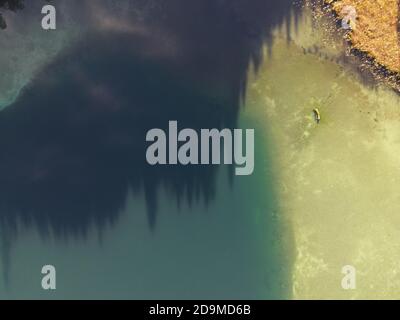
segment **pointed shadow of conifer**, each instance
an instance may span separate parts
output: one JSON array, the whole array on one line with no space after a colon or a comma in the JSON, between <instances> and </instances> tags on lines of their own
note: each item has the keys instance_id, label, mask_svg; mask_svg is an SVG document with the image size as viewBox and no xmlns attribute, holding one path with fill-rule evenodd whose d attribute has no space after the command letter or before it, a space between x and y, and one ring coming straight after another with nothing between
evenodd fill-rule
<instances>
[{"instance_id":1,"label":"pointed shadow of conifer","mask_svg":"<svg viewBox=\"0 0 400 320\"><path fill-rule=\"evenodd\" d=\"M166 3L160 0L143 22L150 30L159 29L170 35L176 46L172 56L165 54L169 49L147 37L127 32L91 32L82 41L60 54L57 59L43 69L23 91L15 103L0 113L0 223L5 235L17 232L7 227L20 223L37 228L43 237L52 234L57 238L85 237L92 224L100 231L107 225L114 223L123 209L129 193L144 193L147 204L149 226L154 229L157 218L158 189L163 188L178 202L212 201L215 196L215 179L218 166L148 166L145 157L146 146L145 139L146 132L154 127L167 130L168 120L177 120L180 128L235 128L241 103L245 94L247 71L252 63L257 68L261 63L263 45L272 43L272 29L290 18L294 8L289 0L170 0ZM14 238L6 236L3 240L4 263L9 263L9 241ZM20 9L21 1L0 1L11 9Z\"/></svg>"}]
</instances>

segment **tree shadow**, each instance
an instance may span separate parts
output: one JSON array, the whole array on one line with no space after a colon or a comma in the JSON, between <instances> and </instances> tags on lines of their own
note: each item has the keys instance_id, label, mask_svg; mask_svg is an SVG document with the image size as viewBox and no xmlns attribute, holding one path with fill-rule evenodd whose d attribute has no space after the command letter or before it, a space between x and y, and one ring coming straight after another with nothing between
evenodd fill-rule
<instances>
[{"instance_id":1,"label":"tree shadow","mask_svg":"<svg viewBox=\"0 0 400 320\"><path fill-rule=\"evenodd\" d=\"M3 261L7 277L11 239L16 236L18 223L36 228L43 237L52 234L57 238L85 237L92 224L99 230L116 221L125 204L129 192L144 193L147 205L149 226L154 230L157 214L157 189L166 188L177 203L198 201L211 202L215 196L216 166L148 166L145 157L145 134L151 128L162 128L167 131L168 120L177 120L180 128L235 128L245 91L248 68L253 63L257 69L261 62L263 45L272 43L272 29L290 19L293 8L290 0L170 0L166 2L158 0L141 23L148 32L134 34L128 30L99 30L91 32L71 48L67 49L39 73L20 95L16 102L0 113L0 225L3 241ZM23 1L0 1L0 4L14 10L22 8ZM161 37L153 30L162 30Z\"/></svg>"},{"instance_id":2,"label":"tree shadow","mask_svg":"<svg viewBox=\"0 0 400 320\"><path fill-rule=\"evenodd\" d=\"M20 10L24 8L24 0L0 0L0 8L2 8L13 11Z\"/></svg>"},{"instance_id":3,"label":"tree shadow","mask_svg":"<svg viewBox=\"0 0 400 320\"><path fill-rule=\"evenodd\" d=\"M0 0L0 8L13 11L20 10L24 8L23 1L24 0ZM0 29L5 29L7 28L7 24L5 19L4 18L0 12Z\"/></svg>"}]
</instances>

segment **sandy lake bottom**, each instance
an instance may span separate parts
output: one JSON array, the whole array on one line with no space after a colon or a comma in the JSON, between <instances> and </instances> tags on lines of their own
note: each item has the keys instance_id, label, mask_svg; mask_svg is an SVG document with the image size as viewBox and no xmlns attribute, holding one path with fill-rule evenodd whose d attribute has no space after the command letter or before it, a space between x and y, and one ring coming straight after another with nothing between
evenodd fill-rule
<instances>
[{"instance_id":1,"label":"sandy lake bottom","mask_svg":"<svg viewBox=\"0 0 400 320\"><path fill-rule=\"evenodd\" d=\"M321 31L312 28L310 17L306 15L300 20L297 33L292 31L292 39L288 42L282 32L278 32L270 56L266 51L264 62L256 74L252 74L249 83L245 113L254 118L263 126L271 144L279 207L283 218L289 224L293 245L287 249L294 257L292 269L292 297L299 299L320 298L324 299L333 298L400 298L400 276L400 197L399 193L400 171L400 128L398 124L400 117L400 100L398 95L382 85L369 85L362 81L359 76L337 62L340 52L323 45ZM356 290L345 290L341 288L342 266L353 265L357 271ZM313 108L318 108L323 119L317 126L312 112ZM314 45L320 49L314 51Z\"/></svg>"}]
</instances>

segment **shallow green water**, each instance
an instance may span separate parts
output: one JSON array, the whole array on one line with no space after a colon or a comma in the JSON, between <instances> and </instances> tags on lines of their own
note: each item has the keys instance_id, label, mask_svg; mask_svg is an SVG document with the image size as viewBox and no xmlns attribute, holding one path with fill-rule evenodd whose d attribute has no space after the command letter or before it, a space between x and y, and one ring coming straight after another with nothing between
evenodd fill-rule
<instances>
[{"instance_id":1,"label":"shallow green water","mask_svg":"<svg viewBox=\"0 0 400 320\"><path fill-rule=\"evenodd\" d=\"M358 299L397 298L400 280L398 263L399 215L399 201L398 192L400 148L398 128L400 97L387 86L361 77L359 71L355 73L353 59L344 55L344 47L328 33L324 31L321 21L312 23L310 16L306 15L300 21L298 33L292 31L292 40L288 44L284 35L277 35L271 54L259 71L249 82L248 109L265 127L271 140L270 149L275 151L273 159L276 176L275 184L282 215L289 220L294 241L292 276L293 297L299 299ZM356 269L357 283L355 290L345 290L342 286L342 267L352 265ZM321 122L317 125L313 113L313 108L320 108Z\"/></svg>"}]
</instances>

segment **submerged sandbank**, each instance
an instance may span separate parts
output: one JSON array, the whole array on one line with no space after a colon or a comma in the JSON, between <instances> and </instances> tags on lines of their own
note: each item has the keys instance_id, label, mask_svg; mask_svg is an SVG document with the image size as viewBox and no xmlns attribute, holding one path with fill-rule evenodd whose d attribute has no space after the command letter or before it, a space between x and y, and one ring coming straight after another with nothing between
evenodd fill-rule
<instances>
[{"instance_id":1,"label":"submerged sandbank","mask_svg":"<svg viewBox=\"0 0 400 320\"><path fill-rule=\"evenodd\" d=\"M327 40L311 15L305 14L299 24L297 33L291 32L292 40L288 43L283 33L278 35L269 55L266 50L264 63L257 73L250 75L246 111L265 127L271 141L270 152L274 154L278 202L283 216L290 224L294 239L294 247L286 247L286 256L295 255L292 267L292 296L297 299L318 299L399 298L400 276L399 224L400 199L397 186L400 180L400 131L398 127L400 99L392 90L382 85L368 86L362 83L357 73L353 72L340 63L343 48ZM344 265L353 265L357 271L357 290L345 290L341 287L342 269ZM322 117L320 124L316 124L311 111L316 107L320 109Z\"/></svg>"}]
</instances>

